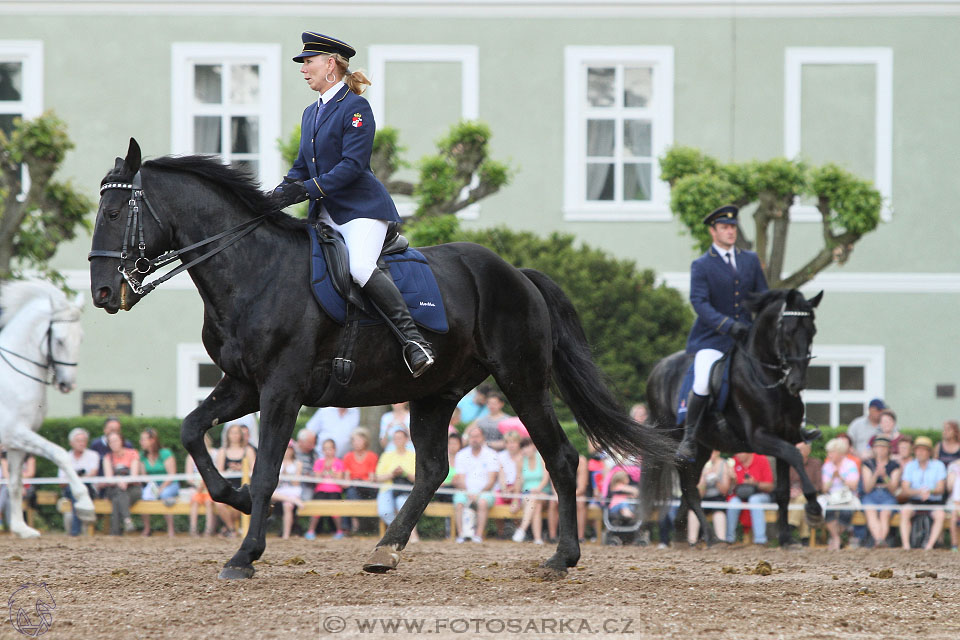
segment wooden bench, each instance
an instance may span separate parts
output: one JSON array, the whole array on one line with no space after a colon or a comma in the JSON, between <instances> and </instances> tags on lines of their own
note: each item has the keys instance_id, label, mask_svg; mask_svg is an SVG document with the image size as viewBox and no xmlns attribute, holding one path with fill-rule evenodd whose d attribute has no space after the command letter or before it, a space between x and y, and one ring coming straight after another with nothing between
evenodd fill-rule
<instances>
[{"instance_id":1,"label":"wooden bench","mask_svg":"<svg viewBox=\"0 0 960 640\"><path fill-rule=\"evenodd\" d=\"M866 519L863 511L855 511L852 516L851 524L857 526L866 525ZM816 539L818 532L825 531L825 525L811 529L811 534L809 540L809 546L814 549L817 545ZM769 524L778 522L778 511L769 510L765 512L765 521ZM900 519L900 511L895 511L892 515L890 523L891 530L898 527ZM744 537L745 541L748 543L752 541L752 532L747 532Z\"/></svg>"},{"instance_id":2,"label":"wooden bench","mask_svg":"<svg viewBox=\"0 0 960 640\"><path fill-rule=\"evenodd\" d=\"M297 512L298 516L306 517L317 516L361 517L378 518L381 537L384 533L387 527L378 517L376 500L307 500ZM144 516L155 515L190 515L190 502L178 502L168 507L161 501L149 501L139 500L131 506L131 514ZM429 502L424 512L424 516L451 518L455 517L455 507L453 503ZM508 520L519 519L521 514L511 512L509 505L495 505L488 511L488 520ZM589 507L587 515L588 521L592 521L600 539L602 531L602 511L596 507ZM94 510L97 515L108 515L112 513L112 503L105 499L95 499ZM71 512L71 504L61 502L58 509L63 513ZM53 500L43 504L56 504L58 495L54 492L44 492L52 494ZM455 533L451 527L450 539L455 539Z\"/></svg>"}]
</instances>

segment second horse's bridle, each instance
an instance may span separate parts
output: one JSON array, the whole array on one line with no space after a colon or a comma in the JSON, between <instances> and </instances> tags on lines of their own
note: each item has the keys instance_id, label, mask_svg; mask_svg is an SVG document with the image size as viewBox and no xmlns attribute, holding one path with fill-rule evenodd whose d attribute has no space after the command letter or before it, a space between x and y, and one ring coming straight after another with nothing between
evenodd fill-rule
<instances>
[{"instance_id":1,"label":"second horse's bridle","mask_svg":"<svg viewBox=\"0 0 960 640\"><path fill-rule=\"evenodd\" d=\"M116 182L106 182L101 185L100 194L112 189L129 190L128 213L120 251L100 250L92 250L88 255L88 260L98 257L118 258L120 262L118 269L133 292L142 297L160 285L185 270L214 256L256 229L266 219L264 215L248 220L225 231L180 249L168 251L154 258L147 258L147 248L144 239L142 209L150 213L160 230L164 230L163 224L146 197L142 184L141 174L139 170L133 177L130 183ZM196 258L179 266L148 283L143 283L142 279L150 272L181 258L182 254L227 237L234 234L229 240ZM128 250L132 246L136 247L138 257L133 259ZM134 260L131 268L126 268L127 260Z\"/></svg>"},{"instance_id":2,"label":"second horse's bridle","mask_svg":"<svg viewBox=\"0 0 960 640\"><path fill-rule=\"evenodd\" d=\"M53 324L58 323L65 323L80 322L79 318L69 320L52 318L49 323L46 334L47 340L47 358L45 363L34 360L4 347L0 346L0 358L16 372L30 379L46 385L52 385L54 381L39 377L26 372L16 366L7 356L11 356L21 361L26 362L43 369L45 375L48 371L55 366L69 366L76 367L79 363L62 361L56 360L53 355L53 339L52 332Z\"/></svg>"}]
</instances>

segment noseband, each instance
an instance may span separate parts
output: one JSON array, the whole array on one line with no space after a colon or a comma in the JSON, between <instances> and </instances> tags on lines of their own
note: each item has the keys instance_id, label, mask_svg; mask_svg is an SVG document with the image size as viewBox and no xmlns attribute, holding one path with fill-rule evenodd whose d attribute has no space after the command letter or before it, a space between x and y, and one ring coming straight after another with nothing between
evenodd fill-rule
<instances>
[{"instance_id":1,"label":"noseband","mask_svg":"<svg viewBox=\"0 0 960 640\"><path fill-rule=\"evenodd\" d=\"M801 363L807 363L814 357L809 353L805 356L787 356L783 347L783 317L812 317L812 313L808 311L792 310L786 310L784 304L777 318L776 339L775 344L778 360L777 364L770 364L762 361L744 349L743 352L748 354L751 359L757 362L762 366L779 372L782 376L772 384L759 386L766 389L772 389L783 384L790 374L794 365Z\"/></svg>"},{"instance_id":2,"label":"noseband","mask_svg":"<svg viewBox=\"0 0 960 640\"><path fill-rule=\"evenodd\" d=\"M150 213L162 233L164 229L163 224L146 197L142 184L141 174L138 170L130 183L108 182L101 185L100 192L101 198L105 191L116 189L129 190L128 213L120 251L94 250L88 254L88 260L98 257L118 258L120 262L118 269L134 293L142 297L171 278L195 265L205 261L225 249L251 232L267 218L263 215L248 220L225 231L180 249L168 251L154 258L148 258L144 238L142 209ZM143 283L142 279L149 273L181 258L182 254L217 241L235 233L229 240L189 262L181 265L148 283ZM134 259L129 253L128 248L135 242L139 257ZM133 260L132 268L126 266L128 260Z\"/></svg>"},{"instance_id":3,"label":"noseband","mask_svg":"<svg viewBox=\"0 0 960 640\"><path fill-rule=\"evenodd\" d=\"M47 358L45 363L39 362L10 350L0 346L0 358L16 372L30 379L46 385L52 385L55 381L39 377L26 372L16 366L7 356L9 355L43 369L45 375L55 366L70 366L75 367L79 365L75 362L69 362L56 360L53 356L52 339L52 327L54 323L66 323L79 322L79 319L69 320L63 320L51 319L46 333L47 343Z\"/></svg>"}]
</instances>

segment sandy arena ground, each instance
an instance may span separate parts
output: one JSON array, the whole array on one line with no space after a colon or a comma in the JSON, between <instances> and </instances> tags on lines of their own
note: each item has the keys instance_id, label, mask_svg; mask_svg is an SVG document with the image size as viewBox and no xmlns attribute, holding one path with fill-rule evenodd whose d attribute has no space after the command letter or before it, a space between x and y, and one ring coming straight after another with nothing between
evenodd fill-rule
<instances>
[{"instance_id":1,"label":"sandy arena ground","mask_svg":"<svg viewBox=\"0 0 960 640\"><path fill-rule=\"evenodd\" d=\"M584 545L581 564L564 579L545 581L535 568L551 549L502 541L457 545L447 542L423 542L409 546L397 571L384 575L364 574L359 568L375 542L371 537L339 541L272 538L252 580L232 582L217 580L218 570L237 548L238 540L126 536L71 539L50 533L35 541L0 537L0 591L7 596L24 584L46 583L56 602L46 639L187 638L227 639L401 637L426 634L434 638L678 637L709 638L957 638L960 634L960 556L947 551L847 550L843 551L758 549L749 547L697 550ZM385 629L375 620L423 621L421 632ZM13 623L2 620L0 638L21 638ZM750 574L763 560L771 565L771 575ZM892 568L892 578L870 577L870 573Z\"/></svg>"}]
</instances>

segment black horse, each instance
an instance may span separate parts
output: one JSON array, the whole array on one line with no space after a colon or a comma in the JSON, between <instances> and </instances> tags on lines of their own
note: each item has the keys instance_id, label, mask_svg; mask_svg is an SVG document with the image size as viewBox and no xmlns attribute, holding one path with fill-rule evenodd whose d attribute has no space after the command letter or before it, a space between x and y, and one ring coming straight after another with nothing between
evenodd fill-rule
<instances>
[{"instance_id":1,"label":"black horse","mask_svg":"<svg viewBox=\"0 0 960 640\"><path fill-rule=\"evenodd\" d=\"M756 315L745 346L735 345L730 354L730 396L722 413L708 412L700 425L695 462L673 459L679 476L682 495L679 513L684 521L688 509L692 509L700 522L702 535L708 544L713 544L715 537L706 520L697 486L703 468L714 449L727 453L748 452L774 456L777 460L775 496L779 515L779 541L782 547L790 542L787 518L789 499L789 467L795 469L800 476L807 503L805 510L808 522L815 527L823 522L822 511L816 499L817 493L804 470L802 456L795 446L803 437L801 429L805 407L799 395L806 385L806 373L815 332L814 311L822 297L822 292L808 301L798 290L771 290L748 301L748 308ZM683 430L677 428L676 416L680 387L694 356L679 351L661 360L650 374L647 389L651 425L673 436L678 445ZM650 503L663 498L656 493L664 487L663 474L669 472L669 467L653 459L644 469L644 494Z\"/></svg>"},{"instance_id":2,"label":"black horse","mask_svg":"<svg viewBox=\"0 0 960 640\"><path fill-rule=\"evenodd\" d=\"M223 566L221 578L249 578L265 547L265 524L284 452L301 405L316 406L327 387L342 328L320 310L309 290L309 244L305 222L273 210L265 196L250 179L213 159L201 157L165 157L142 163L139 145L132 139L127 153L104 178L91 250L91 279L94 304L111 313L132 308L151 286L139 280L170 259L159 254L178 249L204 303L203 344L224 375L213 391L183 422L181 437L214 499L251 515L249 530L237 553ZM412 438L416 452L415 482L410 496L363 568L373 573L395 569L412 529L447 473L447 427L456 404L468 391L492 374L529 431L556 486L559 501L560 535L556 552L543 566L561 573L578 562L580 552L576 531L575 479L578 457L554 413L549 385L552 377L583 431L599 446L626 455L664 456L668 451L667 440L630 420L617 405L592 357L575 309L560 288L541 272L513 267L485 248L463 242L422 249L440 285L450 325L447 334L426 333L439 358L424 376L413 379L404 364L397 341L386 326L361 327L353 359L358 364L352 384L324 402L332 406L370 406L410 400ZM217 471L203 444L203 434L212 427L258 410L262 413L259 453L250 484L234 490ZM197 245L212 237L225 249L204 259Z\"/></svg>"}]
</instances>

